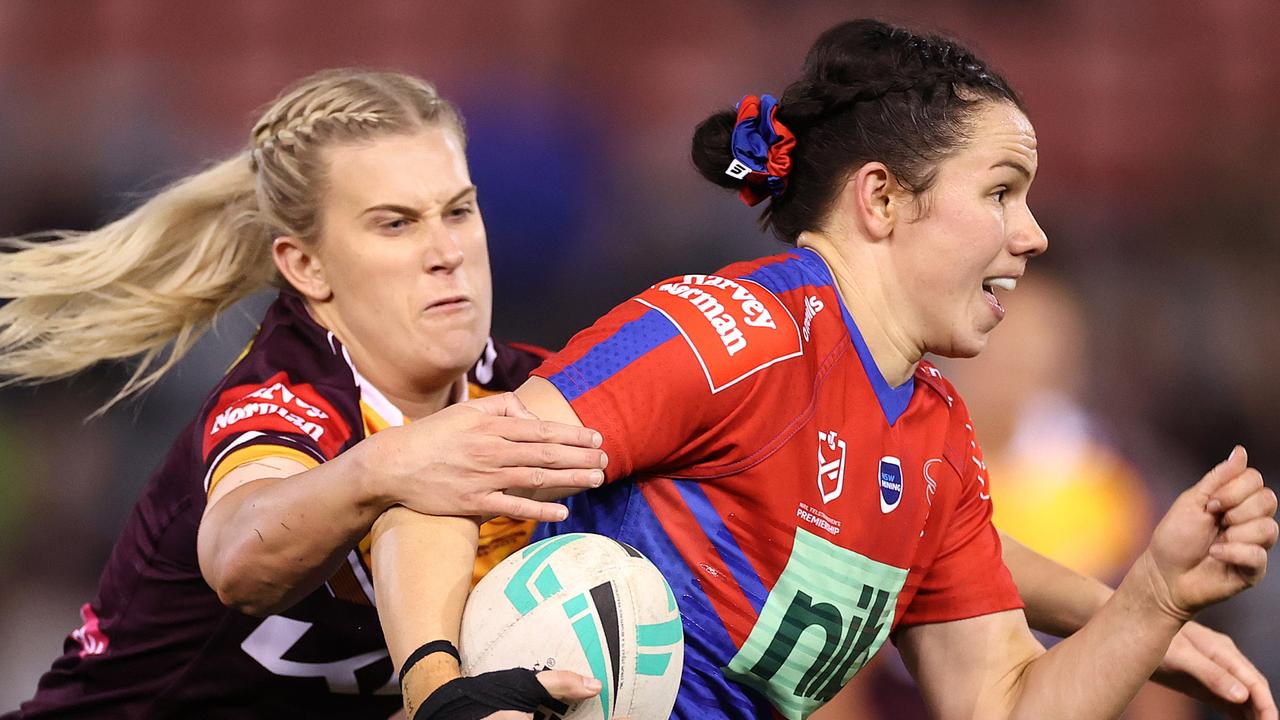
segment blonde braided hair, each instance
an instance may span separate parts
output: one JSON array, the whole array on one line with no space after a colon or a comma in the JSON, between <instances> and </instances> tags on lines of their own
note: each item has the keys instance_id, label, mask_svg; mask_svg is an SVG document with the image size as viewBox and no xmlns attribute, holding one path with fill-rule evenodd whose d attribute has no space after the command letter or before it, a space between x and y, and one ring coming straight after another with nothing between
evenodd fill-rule
<instances>
[{"instance_id":1,"label":"blonde braided hair","mask_svg":"<svg viewBox=\"0 0 1280 720\"><path fill-rule=\"evenodd\" d=\"M322 72L302 80L275 100L252 129L249 149L170 186L121 219L91 232L58 231L37 236L0 238L0 298L9 301L0 307L0 385L44 382L75 374L102 360L138 360L123 388L97 412L156 383L195 343L221 311L254 292L283 282L271 259L271 238L287 234L310 242L317 239L319 210L326 186L324 149L332 144L445 124L462 131L461 115L426 82L405 74L342 69Z\"/></svg>"}]
</instances>

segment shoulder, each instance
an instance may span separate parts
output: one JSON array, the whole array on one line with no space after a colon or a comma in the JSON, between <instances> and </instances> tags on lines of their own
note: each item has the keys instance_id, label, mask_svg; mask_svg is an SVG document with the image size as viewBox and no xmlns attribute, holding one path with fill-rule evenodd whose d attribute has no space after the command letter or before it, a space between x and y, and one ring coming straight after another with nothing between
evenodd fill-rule
<instances>
[{"instance_id":1,"label":"shoulder","mask_svg":"<svg viewBox=\"0 0 1280 720\"><path fill-rule=\"evenodd\" d=\"M673 277L653 285L633 300L663 316L683 339L698 361L712 392L718 392L770 366L802 354L801 331L795 315L784 299L764 285L749 278L727 274L691 274Z\"/></svg>"},{"instance_id":2,"label":"shoulder","mask_svg":"<svg viewBox=\"0 0 1280 720\"><path fill-rule=\"evenodd\" d=\"M208 396L195 426L200 435L198 450L206 458L218 447L247 433L292 435L310 439L326 460L336 456L352 438L359 426L359 392L352 372L336 340L307 316L301 300L285 292L269 309L252 344Z\"/></svg>"}]
</instances>

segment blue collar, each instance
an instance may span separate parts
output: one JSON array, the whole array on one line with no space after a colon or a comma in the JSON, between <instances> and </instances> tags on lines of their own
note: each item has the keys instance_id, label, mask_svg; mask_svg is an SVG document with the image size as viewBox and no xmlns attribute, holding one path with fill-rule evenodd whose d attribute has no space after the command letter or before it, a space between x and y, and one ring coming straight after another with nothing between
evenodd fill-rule
<instances>
[{"instance_id":1,"label":"blue collar","mask_svg":"<svg viewBox=\"0 0 1280 720\"><path fill-rule=\"evenodd\" d=\"M914 393L914 374L898 387L891 387L878 367L859 329L844 303L830 269L824 259L812 249L802 248L794 252L806 271L819 279L819 284L829 285L834 289L843 319L865 373L874 391L888 425L893 426L906 410Z\"/></svg>"}]
</instances>

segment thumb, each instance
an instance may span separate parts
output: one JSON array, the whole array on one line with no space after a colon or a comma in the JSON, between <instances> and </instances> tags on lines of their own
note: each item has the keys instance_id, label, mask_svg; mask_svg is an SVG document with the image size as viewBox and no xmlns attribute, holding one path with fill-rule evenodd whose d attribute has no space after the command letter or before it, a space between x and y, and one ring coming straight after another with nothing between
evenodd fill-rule
<instances>
[{"instance_id":1,"label":"thumb","mask_svg":"<svg viewBox=\"0 0 1280 720\"><path fill-rule=\"evenodd\" d=\"M593 677L586 677L569 671L555 670L546 670L538 673L536 677L553 697L563 700L580 700L595 696L599 693L602 687L601 682Z\"/></svg>"},{"instance_id":2,"label":"thumb","mask_svg":"<svg viewBox=\"0 0 1280 720\"><path fill-rule=\"evenodd\" d=\"M1248 468L1248 461L1247 452L1243 446L1236 445L1227 458L1209 471L1192 489L1206 500L1223 485L1228 481L1238 476Z\"/></svg>"},{"instance_id":3,"label":"thumb","mask_svg":"<svg viewBox=\"0 0 1280 720\"><path fill-rule=\"evenodd\" d=\"M504 416L520 418L537 419L537 416L530 412L513 392L508 392L481 398L466 404L490 416Z\"/></svg>"}]
</instances>

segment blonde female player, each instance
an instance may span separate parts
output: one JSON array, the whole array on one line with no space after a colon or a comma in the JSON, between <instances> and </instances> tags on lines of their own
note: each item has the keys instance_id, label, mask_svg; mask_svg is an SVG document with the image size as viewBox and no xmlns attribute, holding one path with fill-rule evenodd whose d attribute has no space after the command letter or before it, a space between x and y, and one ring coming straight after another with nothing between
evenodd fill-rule
<instances>
[{"instance_id":1,"label":"blonde female player","mask_svg":"<svg viewBox=\"0 0 1280 720\"><path fill-rule=\"evenodd\" d=\"M1037 138L1014 90L979 58L953 42L870 21L855 21L832 28L816 41L797 80L780 100L751 96L702 123L694 137L693 159L705 178L769 205L764 219L795 251L660 282L609 313L541 367L517 393L538 416L599 428L610 456L609 485L572 498L570 518L550 532L599 531L641 550L664 572L679 601L685 629L685 665L673 718L805 718L828 700L892 634L934 713L941 718L1096 718L1117 716L1193 614L1260 581L1277 536L1276 498L1238 449L1175 502L1121 586L1078 632L1046 652L1032 637L990 516L991 486L964 402L924 355L975 356L1006 312L995 293L1008 291L1047 243L1026 202L1038 163ZM480 718L445 652L458 607L438 601L414 576L418 546L461 548L456 558L437 553L430 578L464 584L472 558L465 549L475 529L448 518L436 522L394 509L375 532L375 578L391 578L380 609L394 658L408 658L405 693L417 718Z\"/></svg>"},{"instance_id":2,"label":"blonde female player","mask_svg":"<svg viewBox=\"0 0 1280 720\"><path fill-rule=\"evenodd\" d=\"M44 242L7 239L0 260L0 372L9 378L37 381L73 374L101 360L142 356L143 362L117 398L141 390L169 368L219 312L247 294L275 285L281 289L252 344L215 388L144 490L115 547L84 618L34 695L13 717L282 717L387 718L401 703L373 604L365 537L383 510L398 505L435 513L556 519L564 508L503 494L507 487L586 487L600 482L604 458L592 431L533 420L510 393L539 359L527 351L488 342L491 294L485 232L466 162L461 118L427 83L401 74L336 71L308 78L278 98L254 128L249 149L160 193L128 216L96 231ZM524 526L509 522L490 533L496 560L522 543ZM543 680L560 695L588 694L577 676L545 673Z\"/></svg>"}]
</instances>

